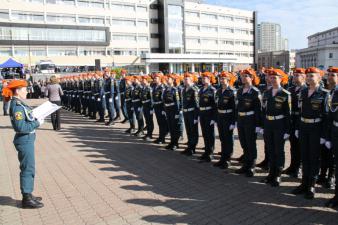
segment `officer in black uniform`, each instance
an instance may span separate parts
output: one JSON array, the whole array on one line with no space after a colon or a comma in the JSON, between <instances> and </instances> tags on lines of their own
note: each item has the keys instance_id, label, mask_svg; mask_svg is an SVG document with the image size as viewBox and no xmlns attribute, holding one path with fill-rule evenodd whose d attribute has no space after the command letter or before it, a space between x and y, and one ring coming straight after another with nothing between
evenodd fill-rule
<instances>
[{"instance_id":1,"label":"officer in black uniform","mask_svg":"<svg viewBox=\"0 0 338 225\"><path fill-rule=\"evenodd\" d=\"M319 184L326 188L331 189L333 189L334 185L334 176L335 170L334 159L334 155L333 151L327 148L324 144L321 149L320 172L317 182L317 184ZM325 83L326 85L326 89L330 90L332 92L336 87L337 86L336 75L334 72L329 72L335 70L335 68L329 68L328 71L327 78Z\"/></svg>"},{"instance_id":2,"label":"officer in black uniform","mask_svg":"<svg viewBox=\"0 0 338 225\"><path fill-rule=\"evenodd\" d=\"M95 87L96 103L99 116L99 119L95 121L98 122L105 122L104 116L105 114L106 104L104 90L104 80L102 76L102 74L96 74Z\"/></svg>"},{"instance_id":3,"label":"officer in black uniform","mask_svg":"<svg viewBox=\"0 0 338 225\"><path fill-rule=\"evenodd\" d=\"M262 124L261 119L261 95L259 90L253 85L259 85L259 79L256 74L254 70L250 69L246 69L241 72L241 80L243 85L237 92L237 121L239 141L244 152L244 158L242 167L234 172L240 174L244 174L248 177L254 176L255 170L255 165L257 157L257 146L256 148L257 133L261 131Z\"/></svg>"},{"instance_id":4,"label":"officer in black uniform","mask_svg":"<svg viewBox=\"0 0 338 225\"><path fill-rule=\"evenodd\" d=\"M139 76L134 76L134 88L131 95L133 107L135 114L137 122L138 128L135 134L134 135L138 137L140 137L144 135L144 130L143 132L144 126L143 112L141 99L142 89L141 83L140 81L141 77Z\"/></svg>"},{"instance_id":5,"label":"officer in black uniform","mask_svg":"<svg viewBox=\"0 0 338 225\"><path fill-rule=\"evenodd\" d=\"M142 84L143 88L142 90L141 97L143 112L146 124L146 127L147 133L143 138L144 140L149 141L152 139L152 136L154 128L153 115L154 111L153 106L153 96L152 92L153 90L149 83L150 79L150 77L146 75L142 77Z\"/></svg>"},{"instance_id":6,"label":"officer in black uniform","mask_svg":"<svg viewBox=\"0 0 338 225\"><path fill-rule=\"evenodd\" d=\"M109 121L106 124L106 126L110 126L114 125L115 111L114 103L115 103L113 99L114 99L115 88L114 81L115 80L109 72L107 71L105 74L105 81L104 88L106 105L108 112Z\"/></svg>"},{"instance_id":7,"label":"officer in black uniform","mask_svg":"<svg viewBox=\"0 0 338 225\"><path fill-rule=\"evenodd\" d=\"M121 122L124 123L128 121L128 116L125 103L125 98L126 84L125 80L126 72L127 71L123 70L121 72L121 77L119 83L119 90L120 96L121 110L124 117L124 120Z\"/></svg>"},{"instance_id":8,"label":"officer in black uniform","mask_svg":"<svg viewBox=\"0 0 338 225\"><path fill-rule=\"evenodd\" d=\"M326 204L327 207L331 207L334 208L338 207L338 172L337 168L338 162L338 110L338 69L337 67L333 67L329 69L328 70L328 76L332 83L336 83L336 87L331 90L331 94L329 98L328 105L329 111L328 128L328 139L325 145L328 149L334 153L334 159L336 168L335 173L336 180L335 181L335 193L333 198L329 200Z\"/></svg>"},{"instance_id":9,"label":"officer in black uniform","mask_svg":"<svg viewBox=\"0 0 338 225\"><path fill-rule=\"evenodd\" d=\"M197 80L193 74L187 73L184 76L184 87L182 90L182 105L183 109L184 121L188 141L187 148L181 153L190 156L195 152L196 146L198 143L199 134L198 130L199 102L199 98L198 94L200 89L194 84L194 80Z\"/></svg>"},{"instance_id":10,"label":"officer in black uniform","mask_svg":"<svg viewBox=\"0 0 338 225\"><path fill-rule=\"evenodd\" d=\"M327 102L329 94L328 90L323 89L320 85L322 71L314 67L306 68L306 80L308 84L308 87L302 90L299 97L300 110L300 123L295 132L295 136L299 136L301 152L302 166L302 184L292 191L293 194L304 194L305 199L313 199L315 194L315 186L317 177L319 172L320 160L320 148L325 142L327 125Z\"/></svg>"},{"instance_id":11,"label":"officer in black uniform","mask_svg":"<svg viewBox=\"0 0 338 225\"><path fill-rule=\"evenodd\" d=\"M162 96L165 86L162 82L162 75L157 73L153 75L154 86L153 87L153 102L155 114L157 121L159 129L159 136L154 142L154 143L159 144L164 144L165 142L165 137L168 133L168 126L165 115L163 102L162 97Z\"/></svg>"},{"instance_id":12,"label":"officer in black uniform","mask_svg":"<svg viewBox=\"0 0 338 225\"><path fill-rule=\"evenodd\" d=\"M227 169L230 165L230 160L233 153L234 139L233 135L233 131L236 125L236 118L235 114L236 108L235 100L237 91L233 87L234 82L238 79L234 75L228 72L223 71L219 76L220 86L216 93L217 117L217 125L220 139L221 143L221 156L220 160L213 165L223 169Z\"/></svg>"},{"instance_id":13,"label":"officer in black uniform","mask_svg":"<svg viewBox=\"0 0 338 225\"><path fill-rule=\"evenodd\" d=\"M167 85L164 90L162 96L166 118L170 134L170 143L164 148L168 149L173 150L173 151L178 149L179 147L178 143L180 135L180 127L182 123L183 118L182 117L182 113L181 109L182 105L180 103L180 96L178 88L174 86L175 79L179 79L174 75L172 74L167 76Z\"/></svg>"},{"instance_id":14,"label":"officer in black uniform","mask_svg":"<svg viewBox=\"0 0 338 225\"><path fill-rule=\"evenodd\" d=\"M272 86L273 87L263 93L262 109L264 125L264 142L269 154L269 174L263 181L264 183L271 184L271 186L276 187L280 185L281 180L281 176L285 162L285 154L284 149L285 141L290 137L290 118L291 98L291 94L281 86L288 83L288 75L279 69L274 69L269 71L268 75Z\"/></svg>"},{"instance_id":15,"label":"officer in black uniform","mask_svg":"<svg viewBox=\"0 0 338 225\"><path fill-rule=\"evenodd\" d=\"M96 120L97 109L96 104L96 98L95 87L96 79L95 74L93 77L91 73L89 76L90 82L90 87L89 97L90 95L88 111L89 117L91 119Z\"/></svg>"},{"instance_id":16,"label":"officer in black uniform","mask_svg":"<svg viewBox=\"0 0 338 225\"><path fill-rule=\"evenodd\" d=\"M291 163L289 167L282 173L284 173L293 177L298 178L300 170L301 154L299 140L295 135L295 131L297 126L296 124L300 122L300 110L298 106L298 98L299 94L302 89L306 88L305 77L306 77L305 73L305 69L301 68L296 68L293 72L293 86L288 89L291 94L291 124L290 137L289 139L290 143Z\"/></svg>"},{"instance_id":17,"label":"officer in black uniform","mask_svg":"<svg viewBox=\"0 0 338 225\"><path fill-rule=\"evenodd\" d=\"M210 162L213 158L213 154L215 143L215 130L214 128L216 120L216 108L215 97L216 89L210 84L215 83L215 79L210 72L203 72L202 77L203 87L199 91L199 116L202 133L203 138L205 147L204 152L200 158L201 162Z\"/></svg>"},{"instance_id":18,"label":"officer in black uniform","mask_svg":"<svg viewBox=\"0 0 338 225\"><path fill-rule=\"evenodd\" d=\"M135 118L133 105L132 100L132 93L134 88L133 83L133 78L131 77L125 77L126 86L125 97L126 108L129 120L130 126L131 127L124 132L131 134L134 133L135 129Z\"/></svg>"},{"instance_id":19,"label":"officer in black uniform","mask_svg":"<svg viewBox=\"0 0 338 225\"><path fill-rule=\"evenodd\" d=\"M89 98L90 90L90 83L89 74L87 74L84 79L84 86L83 99L83 103L82 114L85 116L83 117L88 117L88 107L90 96Z\"/></svg>"}]
</instances>

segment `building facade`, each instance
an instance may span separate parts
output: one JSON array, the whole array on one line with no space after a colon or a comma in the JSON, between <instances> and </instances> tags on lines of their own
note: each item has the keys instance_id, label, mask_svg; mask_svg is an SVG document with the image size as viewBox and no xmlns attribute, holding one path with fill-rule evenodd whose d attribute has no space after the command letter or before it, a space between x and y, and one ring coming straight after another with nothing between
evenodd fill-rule
<instances>
[{"instance_id":1,"label":"building facade","mask_svg":"<svg viewBox=\"0 0 338 225\"><path fill-rule=\"evenodd\" d=\"M297 50L296 55L296 61L297 67L303 67L305 68L313 66L318 67L325 70L332 66L337 67L338 65L338 27L332 29L317 33L312 35L308 37L308 48Z\"/></svg>"},{"instance_id":2,"label":"building facade","mask_svg":"<svg viewBox=\"0 0 338 225\"><path fill-rule=\"evenodd\" d=\"M254 65L256 56L255 37L256 16L255 12L203 4L198 1L174 0L43 0L3 0L0 5L0 58L2 62L11 57L27 65L34 65L41 60L50 60L60 66L95 66L95 59L99 59L102 66L126 66L131 70L147 72L159 70L165 70L174 72L210 70L215 70L219 68L234 69ZM207 61L203 59L214 59Z\"/></svg>"},{"instance_id":3,"label":"building facade","mask_svg":"<svg viewBox=\"0 0 338 225\"><path fill-rule=\"evenodd\" d=\"M274 51L272 52L266 52L258 53L258 67L261 68L263 67L268 68L270 67L279 68L285 71L286 72L288 72L295 67L295 52L293 51Z\"/></svg>"}]
</instances>

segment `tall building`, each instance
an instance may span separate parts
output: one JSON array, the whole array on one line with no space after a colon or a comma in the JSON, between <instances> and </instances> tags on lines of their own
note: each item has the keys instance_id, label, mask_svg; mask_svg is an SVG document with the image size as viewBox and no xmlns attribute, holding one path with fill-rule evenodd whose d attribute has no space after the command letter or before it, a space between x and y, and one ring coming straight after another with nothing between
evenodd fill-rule
<instances>
[{"instance_id":1,"label":"tall building","mask_svg":"<svg viewBox=\"0 0 338 225\"><path fill-rule=\"evenodd\" d=\"M261 52L268 52L275 51L284 50L284 43L282 43L281 31L281 27L280 24L273 23L267 22L261 22L261 23L257 25L257 30L258 50Z\"/></svg>"},{"instance_id":2,"label":"tall building","mask_svg":"<svg viewBox=\"0 0 338 225\"><path fill-rule=\"evenodd\" d=\"M259 52L258 55L258 67L261 68L263 67L268 68L270 67L279 68L285 71L286 72L290 72L293 67L294 69L295 65L295 53L293 50L289 51L282 50L282 51L263 52Z\"/></svg>"},{"instance_id":3,"label":"tall building","mask_svg":"<svg viewBox=\"0 0 338 225\"><path fill-rule=\"evenodd\" d=\"M297 67L303 67L305 68L314 66L325 70L332 66L338 67L338 27L336 27L331 29L308 36L308 47L303 49L297 50L296 55L296 61Z\"/></svg>"},{"instance_id":4,"label":"tall building","mask_svg":"<svg viewBox=\"0 0 338 225\"><path fill-rule=\"evenodd\" d=\"M223 69L234 69L254 65L256 56L255 41L256 12L205 4L191 0L66 0L7 0L0 3L0 62L12 57L23 63L34 65L39 61L48 59L60 66L95 66L95 59L100 59L101 66L124 66L133 71L149 72L160 69L174 72L210 70Z\"/></svg>"},{"instance_id":5,"label":"tall building","mask_svg":"<svg viewBox=\"0 0 338 225\"><path fill-rule=\"evenodd\" d=\"M281 40L281 45L280 50L288 51L289 49L289 42L287 38L283 38L283 36Z\"/></svg>"}]
</instances>

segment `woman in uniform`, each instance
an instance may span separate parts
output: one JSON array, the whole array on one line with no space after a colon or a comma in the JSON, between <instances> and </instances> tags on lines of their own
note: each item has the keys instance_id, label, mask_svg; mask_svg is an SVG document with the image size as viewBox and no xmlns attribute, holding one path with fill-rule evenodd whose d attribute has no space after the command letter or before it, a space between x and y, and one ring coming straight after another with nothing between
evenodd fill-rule
<instances>
[{"instance_id":1,"label":"woman in uniform","mask_svg":"<svg viewBox=\"0 0 338 225\"><path fill-rule=\"evenodd\" d=\"M42 120L36 120L32 115L32 109L22 100L25 100L27 95L27 82L24 80L12 80L3 91L4 95L7 100L11 99L10 110L9 111L12 126L16 133L13 142L18 153L18 157L20 164L20 187L22 195L22 208L39 208L43 207L43 203L41 203L41 197L36 197L32 195L34 187L35 167L35 159L34 144L36 135L35 134L35 129L42 125L44 121Z\"/></svg>"}]
</instances>

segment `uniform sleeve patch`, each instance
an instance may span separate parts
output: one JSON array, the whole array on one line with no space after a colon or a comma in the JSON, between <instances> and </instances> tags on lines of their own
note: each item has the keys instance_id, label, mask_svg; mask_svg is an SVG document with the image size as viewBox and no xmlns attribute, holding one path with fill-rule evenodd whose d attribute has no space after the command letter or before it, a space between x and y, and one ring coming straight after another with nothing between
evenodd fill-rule
<instances>
[{"instance_id":1,"label":"uniform sleeve patch","mask_svg":"<svg viewBox=\"0 0 338 225\"><path fill-rule=\"evenodd\" d=\"M16 112L15 115L15 119L18 121L23 119L23 115L22 112L18 111L20 112Z\"/></svg>"}]
</instances>

